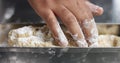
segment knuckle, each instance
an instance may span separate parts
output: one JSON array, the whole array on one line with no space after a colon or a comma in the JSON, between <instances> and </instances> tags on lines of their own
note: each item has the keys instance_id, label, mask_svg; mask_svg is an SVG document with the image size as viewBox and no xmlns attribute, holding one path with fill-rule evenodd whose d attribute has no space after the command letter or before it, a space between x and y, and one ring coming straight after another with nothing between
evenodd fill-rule
<instances>
[{"instance_id":1,"label":"knuckle","mask_svg":"<svg viewBox=\"0 0 120 63\"><path fill-rule=\"evenodd\" d=\"M67 24L71 24L75 22L76 20L76 18L71 15L68 14L66 17L66 22Z\"/></svg>"},{"instance_id":2,"label":"knuckle","mask_svg":"<svg viewBox=\"0 0 120 63\"><path fill-rule=\"evenodd\" d=\"M62 7L61 12L64 14L68 13L66 9L64 7L63 9Z\"/></svg>"},{"instance_id":3,"label":"knuckle","mask_svg":"<svg viewBox=\"0 0 120 63\"><path fill-rule=\"evenodd\" d=\"M47 13L45 17L46 21L46 22L50 22L54 23L55 21L55 20L51 13Z\"/></svg>"},{"instance_id":4,"label":"knuckle","mask_svg":"<svg viewBox=\"0 0 120 63\"><path fill-rule=\"evenodd\" d=\"M67 9L63 8L61 8L60 13L63 14L64 17L71 15L69 11Z\"/></svg>"},{"instance_id":5,"label":"knuckle","mask_svg":"<svg viewBox=\"0 0 120 63\"><path fill-rule=\"evenodd\" d=\"M65 20L64 23L68 25L70 25L74 23L76 21L77 21L76 17L70 12L66 9L64 8L61 9L62 18L66 19Z\"/></svg>"},{"instance_id":6,"label":"knuckle","mask_svg":"<svg viewBox=\"0 0 120 63\"><path fill-rule=\"evenodd\" d=\"M92 14L88 14L87 13L83 14L83 16L79 17L79 22L82 23L86 21L87 20L88 21L92 19L93 19L93 18Z\"/></svg>"}]
</instances>

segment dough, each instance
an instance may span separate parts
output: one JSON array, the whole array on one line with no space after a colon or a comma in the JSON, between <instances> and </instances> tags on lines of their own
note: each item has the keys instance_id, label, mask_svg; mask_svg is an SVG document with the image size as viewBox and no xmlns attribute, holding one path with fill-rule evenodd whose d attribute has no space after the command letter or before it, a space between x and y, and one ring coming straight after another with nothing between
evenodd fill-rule
<instances>
[{"instance_id":1,"label":"dough","mask_svg":"<svg viewBox=\"0 0 120 63\"><path fill-rule=\"evenodd\" d=\"M19 47L51 47L55 46L52 44L53 40L51 33L48 29L45 28L47 27L40 27L42 28L38 27L27 26L17 29L15 29L10 31L8 37L9 37L8 42L8 43L10 46Z\"/></svg>"},{"instance_id":2,"label":"dough","mask_svg":"<svg viewBox=\"0 0 120 63\"><path fill-rule=\"evenodd\" d=\"M117 25L113 25L107 24L109 25L104 24L101 24L97 25L98 30L100 35L103 34L116 35L120 34L119 33L120 27Z\"/></svg>"},{"instance_id":3,"label":"dough","mask_svg":"<svg viewBox=\"0 0 120 63\"><path fill-rule=\"evenodd\" d=\"M26 26L21 28L15 29L10 31L8 37L9 38L8 41L9 46L16 47L59 47L58 44L54 44L56 43L53 38L51 33L47 27L46 26L40 27ZM99 35L98 40L98 47L119 47L120 45L120 37L119 37L112 35ZM71 36L68 32L63 26L62 28L69 42L68 48L69 47L77 47L77 46Z\"/></svg>"}]
</instances>

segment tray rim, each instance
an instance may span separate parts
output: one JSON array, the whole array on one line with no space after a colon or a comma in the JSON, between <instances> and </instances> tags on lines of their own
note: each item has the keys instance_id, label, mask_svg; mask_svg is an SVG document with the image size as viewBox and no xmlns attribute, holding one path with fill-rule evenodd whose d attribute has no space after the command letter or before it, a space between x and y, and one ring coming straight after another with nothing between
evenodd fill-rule
<instances>
[{"instance_id":1,"label":"tray rim","mask_svg":"<svg viewBox=\"0 0 120 63\"><path fill-rule=\"evenodd\" d=\"M25 52L30 52L39 53L43 52L48 53L50 51L54 51L58 53L63 50L63 53L84 53L82 52L87 53L87 52L92 53L105 53L105 52L107 53L110 52L108 53L112 52L116 53L115 52L117 53L120 52L120 47L105 47L107 48L101 47L96 48L98 47L91 48L93 47L82 48L76 47L68 47L64 48L58 47L0 47L0 52L20 52L18 53Z\"/></svg>"}]
</instances>

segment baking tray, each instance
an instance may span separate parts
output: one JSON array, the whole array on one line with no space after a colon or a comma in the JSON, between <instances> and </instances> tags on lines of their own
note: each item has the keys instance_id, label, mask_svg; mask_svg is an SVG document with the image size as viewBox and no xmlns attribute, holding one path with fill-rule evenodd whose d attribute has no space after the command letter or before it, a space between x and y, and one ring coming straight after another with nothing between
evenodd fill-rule
<instances>
[{"instance_id":1,"label":"baking tray","mask_svg":"<svg viewBox=\"0 0 120 63\"><path fill-rule=\"evenodd\" d=\"M88 48L90 47L86 48L72 47L63 48L55 47L57 48L53 47L44 47L46 48L38 47L0 47L0 52L29 52L42 53L50 53L51 51L56 52L70 53L78 53L83 52L87 52L91 53L89 52L93 53L106 52L120 52L120 48L119 47L105 48ZM30 25L37 26L42 26L46 24L9 24L14 26L10 29L13 29L21 27ZM116 24L104 23L105 24L101 23L96 24L99 25L116 25L120 27L120 24ZM1 25L5 26L6 25L10 25L8 24L1 24Z\"/></svg>"},{"instance_id":2,"label":"baking tray","mask_svg":"<svg viewBox=\"0 0 120 63\"><path fill-rule=\"evenodd\" d=\"M0 47L0 52L27 52L40 53L49 53L53 52L58 53L60 52L65 53L80 53L85 52L94 53L98 53L101 52L99 53L110 52L120 52L120 48L112 47L114 48L55 48L47 47L43 48L39 47Z\"/></svg>"}]
</instances>

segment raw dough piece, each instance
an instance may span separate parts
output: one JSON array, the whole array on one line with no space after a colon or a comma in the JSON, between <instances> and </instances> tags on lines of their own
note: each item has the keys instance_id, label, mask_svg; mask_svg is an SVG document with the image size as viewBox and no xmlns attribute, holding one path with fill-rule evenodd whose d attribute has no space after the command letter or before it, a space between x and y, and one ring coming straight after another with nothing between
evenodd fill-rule
<instances>
[{"instance_id":1,"label":"raw dough piece","mask_svg":"<svg viewBox=\"0 0 120 63\"><path fill-rule=\"evenodd\" d=\"M10 46L19 47L51 47L55 46L52 44L53 40L51 33L48 29L45 28L47 27L40 27L42 28L38 27L26 26L21 28L13 30L12 29L9 33L9 34L8 38L9 36L8 42Z\"/></svg>"},{"instance_id":2,"label":"raw dough piece","mask_svg":"<svg viewBox=\"0 0 120 63\"><path fill-rule=\"evenodd\" d=\"M109 25L111 24L107 25L105 24L101 24L97 26L100 36L102 33L102 35L106 34L111 35L118 35L119 33L120 27L117 25Z\"/></svg>"},{"instance_id":3,"label":"raw dough piece","mask_svg":"<svg viewBox=\"0 0 120 63\"><path fill-rule=\"evenodd\" d=\"M24 27L12 30L9 32L9 37L8 35L9 39L8 42L10 46L17 47L58 47L58 44L53 44L56 43L53 38L51 33L47 27L47 26L40 27L26 26ZM120 45L120 37L119 37L112 35L99 35L98 40L98 47L119 47ZM71 36L68 32L63 26L62 28L69 42L68 48L69 47L77 47L77 46Z\"/></svg>"},{"instance_id":4,"label":"raw dough piece","mask_svg":"<svg viewBox=\"0 0 120 63\"><path fill-rule=\"evenodd\" d=\"M120 37L112 35L100 35L98 39L99 39L99 47L119 47L120 45Z\"/></svg>"}]
</instances>

